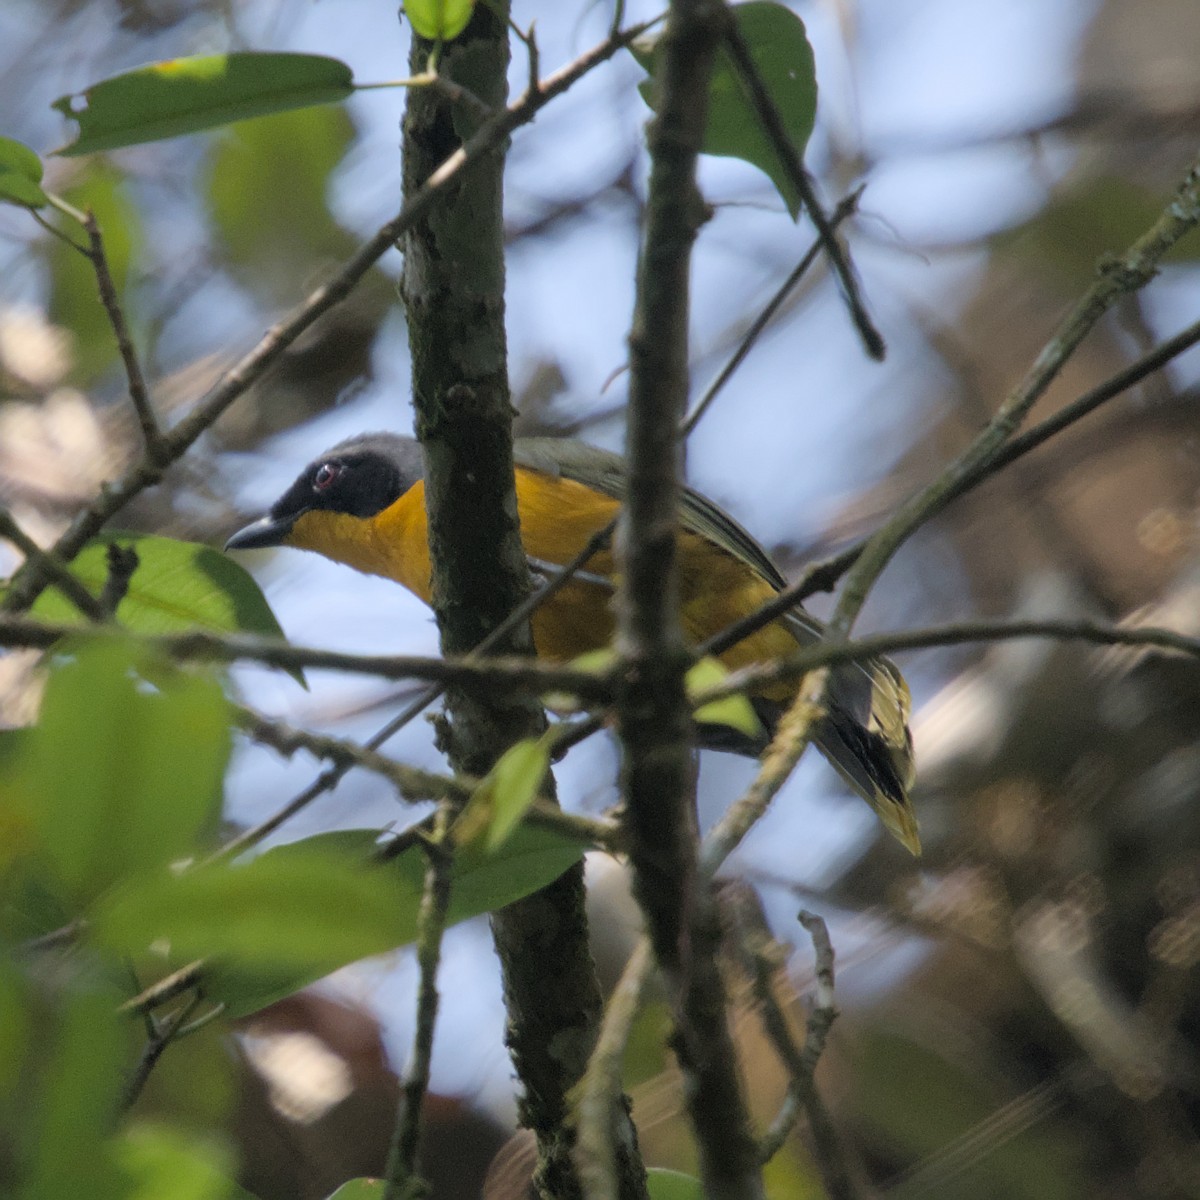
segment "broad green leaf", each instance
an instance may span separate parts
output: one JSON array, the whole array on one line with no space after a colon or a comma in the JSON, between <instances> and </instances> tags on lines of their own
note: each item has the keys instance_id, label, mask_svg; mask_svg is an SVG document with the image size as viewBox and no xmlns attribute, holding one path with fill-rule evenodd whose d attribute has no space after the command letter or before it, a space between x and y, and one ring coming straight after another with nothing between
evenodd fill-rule
<instances>
[{"instance_id":1,"label":"broad green leaf","mask_svg":"<svg viewBox=\"0 0 1200 1200\"><path fill-rule=\"evenodd\" d=\"M432 41L437 40L448 41L458 37L469 22L475 6L475 0L405 0L404 11L415 31L421 37Z\"/></svg>"},{"instance_id":2,"label":"broad green leaf","mask_svg":"<svg viewBox=\"0 0 1200 1200\"><path fill-rule=\"evenodd\" d=\"M79 137L57 153L77 155L169 138L275 112L340 101L350 95L354 86L350 67L335 59L317 54L242 52L223 55L199 56L156 63L103 80L82 92L59 97L52 106L79 124Z\"/></svg>"},{"instance_id":3,"label":"broad green leaf","mask_svg":"<svg viewBox=\"0 0 1200 1200\"><path fill-rule=\"evenodd\" d=\"M702 705L693 712L693 719L700 723L725 725L751 738L762 737L763 729L750 701L743 695L732 695ZM699 660L687 673L686 684L688 695L693 698L722 682L729 674L728 669L714 657L709 656Z\"/></svg>"},{"instance_id":4,"label":"broad green leaf","mask_svg":"<svg viewBox=\"0 0 1200 1200\"><path fill-rule=\"evenodd\" d=\"M814 125L817 99L814 56L802 21L793 11L772 0L756 0L732 7L735 20L798 155L802 157ZM709 88L709 111L703 151L712 155L738 158L762 170L772 180L795 220L800 210L800 198L760 122L758 114L724 48L718 54ZM634 44L632 53L651 78L638 86L649 107L658 109L658 75L662 63L661 36Z\"/></svg>"},{"instance_id":5,"label":"broad green leaf","mask_svg":"<svg viewBox=\"0 0 1200 1200\"><path fill-rule=\"evenodd\" d=\"M173 875L165 871L131 882L103 899L94 912L93 931L97 943L115 952L139 952L152 943L165 941L178 963L203 958L234 964L240 972L318 978L348 963L393 949L412 939L415 909L408 881L391 871L364 863L359 857L302 847L296 851L262 856L245 865L214 864Z\"/></svg>"},{"instance_id":6,"label":"broad green leaf","mask_svg":"<svg viewBox=\"0 0 1200 1200\"><path fill-rule=\"evenodd\" d=\"M554 735L551 730L540 738L523 740L510 747L476 788L455 824L454 839L460 847L480 840L488 850L494 850L505 842L537 797L549 767Z\"/></svg>"},{"instance_id":7,"label":"broad green leaf","mask_svg":"<svg viewBox=\"0 0 1200 1200\"><path fill-rule=\"evenodd\" d=\"M326 1200L380 1200L384 1193L384 1182L379 1179L360 1178L348 1181L329 1196Z\"/></svg>"},{"instance_id":8,"label":"broad green leaf","mask_svg":"<svg viewBox=\"0 0 1200 1200\"><path fill-rule=\"evenodd\" d=\"M115 1161L127 1179L121 1200L254 1200L251 1194L238 1186L233 1177L236 1167L232 1154L223 1146L184 1135L177 1129L153 1125L141 1125L128 1130L114 1145Z\"/></svg>"},{"instance_id":9,"label":"broad green leaf","mask_svg":"<svg viewBox=\"0 0 1200 1200\"><path fill-rule=\"evenodd\" d=\"M705 1193L700 1181L683 1173L663 1168L649 1168L647 1172L647 1187L650 1200L704 1200Z\"/></svg>"},{"instance_id":10,"label":"broad green leaf","mask_svg":"<svg viewBox=\"0 0 1200 1200\"><path fill-rule=\"evenodd\" d=\"M582 858L584 845L551 830L520 825L503 845L493 852L477 847L466 847L456 855L453 886L448 916L452 923L506 906L550 884Z\"/></svg>"},{"instance_id":11,"label":"broad green leaf","mask_svg":"<svg viewBox=\"0 0 1200 1200\"><path fill-rule=\"evenodd\" d=\"M0 137L0 201L31 207L40 207L50 203L40 184L43 174L43 166L40 158L32 149L20 142L6 137Z\"/></svg>"},{"instance_id":12,"label":"broad green leaf","mask_svg":"<svg viewBox=\"0 0 1200 1200\"><path fill-rule=\"evenodd\" d=\"M72 334L73 382L87 384L117 360L117 348L109 320L100 301L94 271L83 255L59 238L49 238L44 249L50 273L49 319L65 328ZM136 326L136 307L128 286L131 264L139 257L143 240L141 218L130 196L124 175L106 160L99 159L85 165L75 182L63 193L63 198L77 209L93 213L103 236L107 262L128 322Z\"/></svg>"},{"instance_id":13,"label":"broad green leaf","mask_svg":"<svg viewBox=\"0 0 1200 1200\"><path fill-rule=\"evenodd\" d=\"M72 658L55 666L47 686L38 723L16 760L5 790L27 817L36 840L32 851L47 863L66 896L84 903L126 877L196 852L198 839L218 820L223 775L230 748L229 705L218 684L207 676L175 671L121 640L108 639L72 650Z\"/></svg>"},{"instance_id":14,"label":"broad green leaf","mask_svg":"<svg viewBox=\"0 0 1200 1200\"><path fill-rule=\"evenodd\" d=\"M61 1200L65 1197L86 1197L90 1200L123 1200L119 1177L109 1157L107 1142L122 1081L122 1030L116 1015L116 997L104 991L79 988L62 1005L51 1037L39 1031L37 1051L43 1065L38 1090L17 1125L27 1136L24 1157L29 1173L21 1200Z\"/></svg>"},{"instance_id":15,"label":"broad green leaf","mask_svg":"<svg viewBox=\"0 0 1200 1200\"><path fill-rule=\"evenodd\" d=\"M278 638L284 635L258 584L240 564L211 547L202 544L148 534L110 532L88 544L71 564L71 571L93 595L99 595L108 576L107 549L110 543L132 547L140 560L115 615L120 624L139 634L167 634L202 629L220 633L243 632ZM82 624L85 620L71 602L52 587L43 592L31 610L35 617L54 623ZM303 683L303 675L299 671L291 673Z\"/></svg>"},{"instance_id":16,"label":"broad green leaf","mask_svg":"<svg viewBox=\"0 0 1200 1200\"><path fill-rule=\"evenodd\" d=\"M122 956L166 939L175 965L202 958L215 960L206 975L206 997L225 1004L230 1017L254 1011L354 961L406 945L415 938L425 870L425 855L415 844L386 865L365 862L378 837L374 830L347 830L279 846L244 865L224 865L145 880L107 898L93 917L92 933L102 947ZM583 847L550 831L521 826L494 855L473 846L456 855L448 923L454 923L506 905L549 884L581 859Z\"/></svg>"}]
</instances>

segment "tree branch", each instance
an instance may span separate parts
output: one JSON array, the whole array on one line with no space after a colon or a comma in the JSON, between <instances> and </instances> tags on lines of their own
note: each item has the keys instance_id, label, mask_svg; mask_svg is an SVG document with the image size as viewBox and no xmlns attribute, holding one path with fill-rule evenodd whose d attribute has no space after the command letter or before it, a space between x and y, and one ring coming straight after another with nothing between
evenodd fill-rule
<instances>
[{"instance_id":1,"label":"tree branch","mask_svg":"<svg viewBox=\"0 0 1200 1200\"><path fill-rule=\"evenodd\" d=\"M952 502L973 490L999 471L1167 365L1200 341L1200 321L1197 321L1150 352L1008 443L991 459L963 475L941 499L926 519L932 519ZM801 576L768 603L710 639L699 648L698 653L718 655L756 632L815 593L832 590L845 573L857 562L870 538L864 538L837 554L808 565Z\"/></svg>"},{"instance_id":2,"label":"tree branch","mask_svg":"<svg viewBox=\"0 0 1200 1200\"><path fill-rule=\"evenodd\" d=\"M82 224L89 241L89 248L85 253L92 266L96 278L101 302L111 327L126 374L130 399L141 429L145 459L152 464L165 463L167 450L150 400L138 354L130 336L124 313L109 266L100 229L93 213L88 211Z\"/></svg>"},{"instance_id":3,"label":"tree branch","mask_svg":"<svg viewBox=\"0 0 1200 1200\"><path fill-rule=\"evenodd\" d=\"M624 751L622 776L635 894L646 917L650 939L667 984L676 1022L674 1048L683 1072L689 1114L696 1133L706 1193L715 1200L757 1200L763 1193L756 1146L750 1132L715 951L719 937L711 895L696 879L696 829L690 712L683 683L689 657L679 624L675 529L679 497L680 427L687 400L690 253L706 211L695 183L695 167L706 124L709 83L725 10L710 0L673 0L664 36L661 97L648 134L652 168L631 338L626 495L617 645L621 664L617 698L618 726Z\"/></svg>"},{"instance_id":4,"label":"tree branch","mask_svg":"<svg viewBox=\"0 0 1200 1200\"><path fill-rule=\"evenodd\" d=\"M1097 645L1150 648L1200 659L1200 639L1165 628L1113 625L1074 619L1047 619L1039 620L1010 620L951 623L928 628L879 634L843 642L828 641L815 644L774 662L747 667L730 673L721 683L692 698L697 706L736 693L756 692L775 683L795 680L816 669L851 662L858 662L901 651L973 643L1033 639L1086 642Z\"/></svg>"},{"instance_id":5,"label":"tree branch","mask_svg":"<svg viewBox=\"0 0 1200 1200\"><path fill-rule=\"evenodd\" d=\"M99 623L106 622L108 615L98 599L94 597L56 556L53 551L45 551L23 530L7 510L0 508L0 537L12 542L22 554L26 561L33 563L49 585L55 586L78 610L86 619Z\"/></svg>"},{"instance_id":6,"label":"tree branch","mask_svg":"<svg viewBox=\"0 0 1200 1200\"><path fill-rule=\"evenodd\" d=\"M737 348L681 425L680 434L684 438L690 434L726 384L743 362L769 323L812 265L823 246L823 242L818 238L750 325ZM856 212L864 187L859 187L841 201L830 220L830 227L835 230L844 221Z\"/></svg>"},{"instance_id":7,"label":"tree branch","mask_svg":"<svg viewBox=\"0 0 1200 1200\"><path fill-rule=\"evenodd\" d=\"M964 479L990 465L1027 414L1093 326L1119 298L1144 286L1155 274L1158 261L1182 237L1200 222L1200 161L1192 167L1173 200L1153 226L1122 255L1102 262L1097 280L1071 310L1024 379L1003 402L994 417L968 448L928 485L905 502L867 543L849 575L827 631L832 643L844 642L874 582L903 542L947 502ZM702 860L706 871L714 871L762 815L808 746L814 725L823 711L827 672L823 670L806 677L791 710L782 718L758 776L749 789L727 812L706 840ZM1172 648L1191 653L1187 640L1166 632ZM1126 640L1107 633L1104 640Z\"/></svg>"},{"instance_id":8,"label":"tree branch","mask_svg":"<svg viewBox=\"0 0 1200 1200\"><path fill-rule=\"evenodd\" d=\"M617 1200L620 1194L617 1143L628 1127L628 1102L623 1094L622 1063L634 1021L640 1009L643 991L655 965L649 939L642 937L638 941L607 1004L599 1037L578 1090L575 1112L578 1134L575 1155L587 1200Z\"/></svg>"},{"instance_id":9,"label":"tree branch","mask_svg":"<svg viewBox=\"0 0 1200 1200\"><path fill-rule=\"evenodd\" d=\"M436 981L451 895L453 852L446 834L457 808L452 802L443 802L438 815L434 839L425 846L427 865L418 921L417 958L419 969L418 995L412 1051L405 1074L395 1128L386 1166L383 1200L419 1200L427 1194L427 1187L420 1177L418 1159L424 1102L428 1088L434 1035L439 1002Z\"/></svg>"},{"instance_id":10,"label":"tree branch","mask_svg":"<svg viewBox=\"0 0 1200 1200\"><path fill-rule=\"evenodd\" d=\"M811 936L816 958L816 997L808 1019L804 1047L797 1047L786 1016L775 994L775 982L784 960L784 950L771 935L756 895L748 885L725 885L721 894L723 910L729 915L734 941L766 1034L791 1078L785 1102L759 1148L764 1164L782 1148L802 1107L807 1114L818 1168L829 1200L857 1200L859 1192L851 1177L839 1137L815 1085L815 1071L837 1012L834 1002L834 952L824 920L803 909L797 918Z\"/></svg>"},{"instance_id":11,"label":"tree branch","mask_svg":"<svg viewBox=\"0 0 1200 1200\"><path fill-rule=\"evenodd\" d=\"M534 695L557 691L573 694L584 700L602 703L612 697L612 685L606 676L513 656L494 658L436 658L406 655L364 655L291 645L281 640L241 634L220 634L200 630L174 634L145 636L141 640L147 647L167 657L185 661L228 663L243 661L284 669L323 669L393 679L409 678L438 681L450 686L466 686L496 690L513 689ZM128 631L41 622L30 618L0 616L0 646L46 649L64 637L105 638L128 635Z\"/></svg>"},{"instance_id":12,"label":"tree branch","mask_svg":"<svg viewBox=\"0 0 1200 1200\"><path fill-rule=\"evenodd\" d=\"M404 294L412 356L416 427L425 455L425 497L432 565L432 601L446 655L465 655L521 605L532 589L517 523L505 331L501 153L474 167L469 192L452 187L436 213L429 212L406 231ZM510 1051L524 1090L520 1115L537 1137L540 1158L534 1184L546 1198L569 1200L582 1194L573 1161L567 1094L582 1075L599 1027L601 1000L587 939L581 866L540 892L492 915L492 927L504 977ZM544 729L544 713L530 695L464 686L465 680L447 688L449 756L458 771L482 776L512 742ZM505 4L478 6L465 33L444 49L441 72L496 107L503 104L508 56ZM458 152L460 129L441 95L420 90L409 95L404 123L405 191L411 197ZM622 1198L640 1200L645 1195L640 1163L631 1160L623 1173ZM523 621L496 646L501 651L528 652L533 648L527 622ZM414 38L411 67L420 71L432 46Z\"/></svg>"}]
</instances>

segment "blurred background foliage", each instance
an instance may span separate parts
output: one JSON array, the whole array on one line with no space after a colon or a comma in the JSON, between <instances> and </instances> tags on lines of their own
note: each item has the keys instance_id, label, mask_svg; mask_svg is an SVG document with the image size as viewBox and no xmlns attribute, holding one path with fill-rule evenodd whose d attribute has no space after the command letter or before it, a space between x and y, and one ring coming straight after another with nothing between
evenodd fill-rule
<instances>
[{"instance_id":1,"label":"blurred background foliage","mask_svg":"<svg viewBox=\"0 0 1200 1200\"><path fill-rule=\"evenodd\" d=\"M799 902L830 917L839 958L839 1019L817 1076L872 1194L1003 1199L1200 1197L1200 676L1191 662L1043 644L911 655L925 858L912 863L811 763L732 866L758 885L778 936L795 947L778 984L801 1023L811 955L792 919ZM1104 253L1124 247L1161 207L1195 153L1200 116L1200 9L1190 0L1023 0L987 7L936 0L818 0L795 4L815 45L821 100L809 161L827 197L868 184L848 241L892 352L883 368L864 362L829 279L818 275L799 293L688 446L690 474L794 568L861 535L965 444L1024 371ZM261 119L214 134L48 165L47 186L96 213L160 412L170 421L399 204L398 93L367 93L348 104ZM954 506L905 548L870 605L873 626L925 625L964 614L1094 615L1200 632L1196 523L1200 478L1200 358L1194 351ZM644 179L636 66L626 59L550 108L513 143L508 199L511 370L522 433L571 433L619 446L624 348ZM139 1113L233 1146L245 1185L262 1197L325 1196L342 1178L379 1171L408 1033L414 970L403 957L271 1007L223 1038L213 1026L176 1047L139 1102ZM16 210L0 210L0 499L43 541L138 452L119 365L87 265ZM325 445L362 427L408 428L407 347L395 300L395 256L304 338L165 480L122 514L121 526L219 543ZM364 79L402 75L406 48L391 5L357 0L4 1L0 8L0 106L7 133L45 152L66 139L51 99L142 61L227 48L302 49L338 54ZM475 1197L494 1153L490 1196L518 1196L529 1148L516 1137L495 970L483 931L468 924L448 944L430 1147L436 1197ZM716 215L701 237L696 270L695 381L702 388L805 247L766 180L742 165L706 161L701 179ZM258 570L289 634L353 649L429 649L429 621L392 587L283 552ZM1058 408L1200 315L1195 235L1148 291L1125 300L1076 353L1038 412ZM630 1083L649 1161L690 1168L659 1006L649 1007L631 1053ZM294 720L359 736L384 690L345 682L310 693L246 671L237 677L250 701ZM228 818L245 822L278 806L309 768L240 748L228 784ZM564 61L603 36L606 6L517 1L517 20L536 20L546 65ZM601 862L593 872L601 965L613 976L634 924L620 870ZM768 1122L786 1085L745 998L737 1019L758 1118ZM395 810L370 780L351 779L301 827L394 822ZM595 810L612 801L612 751L600 746L563 771L567 801ZM772 1196L821 1195L801 1135L769 1167ZM31 713L27 660L0 660L1 716L17 724ZM709 756L701 804L710 819L746 779L744 765ZM0 1060L40 1037L0 1018ZM419 762L438 761L426 729L409 731L399 751ZM96 1046L70 1070L107 1072L119 1049ZM15 1011L16 975L0 976L0 1012Z\"/></svg>"}]
</instances>

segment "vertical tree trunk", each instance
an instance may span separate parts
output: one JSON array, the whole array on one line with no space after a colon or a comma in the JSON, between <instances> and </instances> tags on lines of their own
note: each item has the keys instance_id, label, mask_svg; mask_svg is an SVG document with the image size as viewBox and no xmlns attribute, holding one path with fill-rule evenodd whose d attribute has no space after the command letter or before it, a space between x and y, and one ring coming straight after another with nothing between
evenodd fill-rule
<instances>
[{"instance_id":1,"label":"vertical tree trunk","mask_svg":"<svg viewBox=\"0 0 1200 1200\"><path fill-rule=\"evenodd\" d=\"M504 159L500 153L476 166L405 240L403 295L408 319L418 436L424 445L434 604L444 653L464 653L475 647L526 595L531 582L519 537L513 476L511 413L506 360L502 196ZM602 1003L587 938L581 866L538 893L493 915L492 925L503 972L508 1019L507 1039L523 1089L521 1119L536 1133L539 1149L537 1188L544 1197L569 1200L582 1194L572 1157L574 1138L567 1095L582 1075L597 1036ZM544 713L529 697L459 688L448 692L447 749L456 768L480 776L511 743L544 729ZM410 196L474 129L477 118L467 105L452 106L434 88L413 88L404 122L404 187ZM443 48L440 71L493 107L504 105L509 51L504 15L480 4L464 36ZM645 1200L645 1178L627 1115L620 1138L622 1200ZM412 74L424 72L432 44L413 38ZM513 635L499 652L529 652L532 647L528 628Z\"/></svg>"}]
</instances>

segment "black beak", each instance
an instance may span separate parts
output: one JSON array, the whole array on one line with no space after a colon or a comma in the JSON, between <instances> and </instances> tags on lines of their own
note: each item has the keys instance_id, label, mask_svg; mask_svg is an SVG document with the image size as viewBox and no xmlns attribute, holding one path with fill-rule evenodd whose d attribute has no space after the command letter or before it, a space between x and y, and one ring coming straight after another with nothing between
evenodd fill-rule
<instances>
[{"instance_id":1,"label":"black beak","mask_svg":"<svg viewBox=\"0 0 1200 1200\"><path fill-rule=\"evenodd\" d=\"M270 547L282 545L290 532L298 514L292 514L284 517L265 516L241 529L231 536L225 544L224 550L241 550Z\"/></svg>"}]
</instances>

